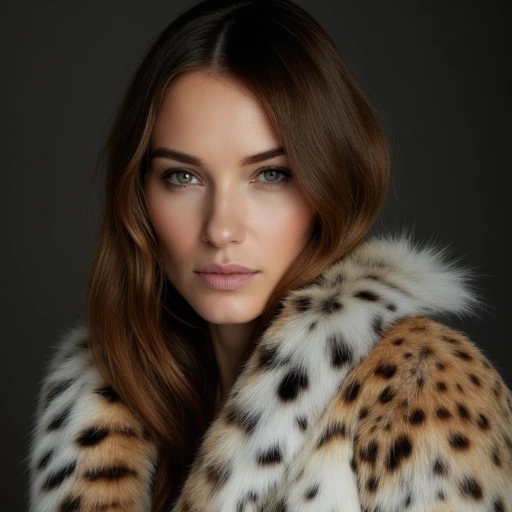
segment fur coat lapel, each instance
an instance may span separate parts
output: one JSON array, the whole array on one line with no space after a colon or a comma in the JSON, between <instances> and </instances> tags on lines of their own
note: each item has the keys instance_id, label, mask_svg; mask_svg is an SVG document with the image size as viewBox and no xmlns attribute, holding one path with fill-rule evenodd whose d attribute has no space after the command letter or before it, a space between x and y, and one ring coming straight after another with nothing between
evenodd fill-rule
<instances>
[{"instance_id":1,"label":"fur coat lapel","mask_svg":"<svg viewBox=\"0 0 512 512\"><path fill-rule=\"evenodd\" d=\"M292 292L283 300L281 311L267 330L235 382L220 414L210 427L174 512L186 510L211 511L257 511L261 501L255 497L266 496L264 512L282 511L281 505L284 495L295 504L290 510L302 510L290 495L293 480L302 466L296 459L302 454L307 459L311 454L311 445L321 434L322 427L316 424L342 386L348 373L366 357L388 327L402 317L451 313L462 314L478 303L464 282L468 279L468 272L447 263L439 250L415 248L409 239L389 237L364 241L350 254L329 268L312 284ZM334 461L329 460L325 478L333 478L331 500L324 503L315 502L313 510L336 510L336 499L345 504L344 511L360 511L353 472L346 472Z\"/></svg>"},{"instance_id":2,"label":"fur coat lapel","mask_svg":"<svg viewBox=\"0 0 512 512\"><path fill-rule=\"evenodd\" d=\"M242 369L216 417L205 435L188 477L172 508L173 512L248 512L252 511L275 512L317 510L359 511L364 508L354 453L358 434L354 428L355 410L338 408L340 397L356 398L358 382L350 382L349 376L370 359L383 335L404 318L469 314L479 306L479 300L468 284L471 274L469 270L447 260L446 249L416 246L406 235L365 239L350 253L327 269L318 279L299 289L289 292L282 301L278 312ZM122 510L150 510L151 480L157 454L136 421L101 378L93 365L87 346L87 334L84 327L78 326L65 334L45 378L36 415L36 423L29 455L31 469L30 492L31 511L78 510L113 510L114 503ZM317 449L336 436L347 440L335 449L319 455Z\"/></svg>"}]
</instances>

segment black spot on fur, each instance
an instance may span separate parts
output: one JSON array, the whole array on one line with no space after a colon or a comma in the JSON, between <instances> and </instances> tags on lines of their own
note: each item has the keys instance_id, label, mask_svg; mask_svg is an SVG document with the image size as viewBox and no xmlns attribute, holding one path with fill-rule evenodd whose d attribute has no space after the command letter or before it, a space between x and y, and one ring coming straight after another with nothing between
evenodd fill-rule
<instances>
[{"instance_id":1,"label":"black spot on fur","mask_svg":"<svg viewBox=\"0 0 512 512\"><path fill-rule=\"evenodd\" d=\"M99 427L94 427L84 430L79 436L76 441L79 446L86 447L94 446L98 444L105 438L109 435L110 431L108 429Z\"/></svg>"},{"instance_id":2,"label":"black spot on fur","mask_svg":"<svg viewBox=\"0 0 512 512\"><path fill-rule=\"evenodd\" d=\"M329 336L327 342L330 353L331 365L336 368L348 363L352 363L353 355L351 350L340 334L333 334Z\"/></svg>"},{"instance_id":3,"label":"black spot on fur","mask_svg":"<svg viewBox=\"0 0 512 512\"><path fill-rule=\"evenodd\" d=\"M451 344L460 344L460 340L457 339L450 336L443 335L442 334L441 339Z\"/></svg>"},{"instance_id":4,"label":"black spot on fur","mask_svg":"<svg viewBox=\"0 0 512 512\"><path fill-rule=\"evenodd\" d=\"M70 463L49 474L45 480L42 487L42 491L48 491L53 489L61 485L63 481L73 474L76 468L76 460Z\"/></svg>"},{"instance_id":5,"label":"black spot on fur","mask_svg":"<svg viewBox=\"0 0 512 512\"><path fill-rule=\"evenodd\" d=\"M337 422L328 425L321 434L316 444L316 449L318 449L334 438L337 437L345 438L346 434L346 428L344 422Z\"/></svg>"},{"instance_id":6,"label":"black spot on fur","mask_svg":"<svg viewBox=\"0 0 512 512\"><path fill-rule=\"evenodd\" d=\"M436 364L436 368L440 370L444 370L446 368L446 364L445 363L441 361L437 361Z\"/></svg>"},{"instance_id":7,"label":"black spot on fur","mask_svg":"<svg viewBox=\"0 0 512 512\"><path fill-rule=\"evenodd\" d=\"M502 500L498 498L493 503L493 512L505 512L505 508Z\"/></svg>"},{"instance_id":8,"label":"black spot on fur","mask_svg":"<svg viewBox=\"0 0 512 512\"><path fill-rule=\"evenodd\" d=\"M468 361L473 359L472 356L465 351L461 350L456 350L454 353L454 355L464 360Z\"/></svg>"},{"instance_id":9,"label":"black spot on fur","mask_svg":"<svg viewBox=\"0 0 512 512\"><path fill-rule=\"evenodd\" d=\"M320 485L321 484L317 483L307 489L303 498L307 501L311 500L316 497L318 493Z\"/></svg>"},{"instance_id":10,"label":"black spot on fur","mask_svg":"<svg viewBox=\"0 0 512 512\"><path fill-rule=\"evenodd\" d=\"M384 404L384 403L388 403L395 397L396 393L396 392L391 386L387 386L380 394L379 397L379 401Z\"/></svg>"},{"instance_id":11,"label":"black spot on fur","mask_svg":"<svg viewBox=\"0 0 512 512\"><path fill-rule=\"evenodd\" d=\"M489 428L489 422L486 416L482 414L479 414L477 418L477 422L480 428L484 430L490 429Z\"/></svg>"},{"instance_id":12,"label":"black spot on fur","mask_svg":"<svg viewBox=\"0 0 512 512\"><path fill-rule=\"evenodd\" d=\"M397 346L400 346L404 341L404 339L402 338L398 338L394 339L392 343Z\"/></svg>"},{"instance_id":13,"label":"black spot on fur","mask_svg":"<svg viewBox=\"0 0 512 512\"><path fill-rule=\"evenodd\" d=\"M359 453L361 460L368 462L371 464L375 464L378 451L378 443L372 440L369 444L361 448Z\"/></svg>"},{"instance_id":14,"label":"black spot on fur","mask_svg":"<svg viewBox=\"0 0 512 512\"><path fill-rule=\"evenodd\" d=\"M443 490L439 490L437 494L437 499L441 501L445 501L445 494Z\"/></svg>"},{"instance_id":15,"label":"black spot on fur","mask_svg":"<svg viewBox=\"0 0 512 512\"><path fill-rule=\"evenodd\" d=\"M465 496L478 500L482 499L483 495L482 489L480 485L474 478L470 476L466 476L460 483L460 487L461 493Z\"/></svg>"},{"instance_id":16,"label":"black spot on fur","mask_svg":"<svg viewBox=\"0 0 512 512\"><path fill-rule=\"evenodd\" d=\"M271 315L269 323L275 321L280 315L284 309L285 306L284 301L280 301L275 307Z\"/></svg>"},{"instance_id":17,"label":"black spot on fur","mask_svg":"<svg viewBox=\"0 0 512 512\"><path fill-rule=\"evenodd\" d=\"M375 476L371 476L368 480L366 484L366 488L368 491L373 493L374 492L377 490L379 483L379 479Z\"/></svg>"},{"instance_id":18,"label":"black spot on fur","mask_svg":"<svg viewBox=\"0 0 512 512\"><path fill-rule=\"evenodd\" d=\"M205 470L207 480L217 490L225 484L231 475L231 469L229 465L225 463L212 463L207 466Z\"/></svg>"},{"instance_id":19,"label":"black spot on fur","mask_svg":"<svg viewBox=\"0 0 512 512\"><path fill-rule=\"evenodd\" d=\"M261 350L259 357L259 368L269 369L278 366L277 357L278 348L276 344L271 346L264 346Z\"/></svg>"},{"instance_id":20,"label":"black spot on fur","mask_svg":"<svg viewBox=\"0 0 512 512\"><path fill-rule=\"evenodd\" d=\"M469 439L463 434L455 432L450 433L450 434L448 439L449 443L453 448L458 449L468 449L470 445Z\"/></svg>"},{"instance_id":21,"label":"black spot on fur","mask_svg":"<svg viewBox=\"0 0 512 512\"><path fill-rule=\"evenodd\" d=\"M424 359L431 355L433 352L431 348L426 346L422 346L419 353L419 357L422 359Z\"/></svg>"},{"instance_id":22,"label":"black spot on fur","mask_svg":"<svg viewBox=\"0 0 512 512\"><path fill-rule=\"evenodd\" d=\"M342 303L339 302L336 297L330 297L321 302L320 309L320 310L322 314L329 314L342 309Z\"/></svg>"},{"instance_id":23,"label":"black spot on fur","mask_svg":"<svg viewBox=\"0 0 512 512\"><path fill-rule=\"evenodd\" d=\"M294 304L297 310L301 312L305 312L309 310L311 306L311 298L309 297L298 297L300 298L296 299Z\"/></svg>"},{"instance_id":24,"label":"black spot on fur","mask_svg":"<svg viewBox=\"0 0 512 512\"><path fill-rule=\"evenodd\" d=\"M375 371L375 375L380 376L386 379L388 379L392 378L395 374L397 370L397 366L390 364L382 363L377 367Z\"/></svg>"},{"instance_id":25,"label":"black spot on fur","mask_svg":"<svg viewBox=\"0 0 512 512\"><path fill-rule=\"evenodd\" d=\"M499 467L501 466L501 460L498 451L496 447L495 446L491 454L491 459L494 464Z\"/></svg>"},{"instance_id":26,"label":"black spot on fur","mask_svg":"<svg viewBox=\"0 0 512 512\"><path fill-rule=\"evenodd\" d=\"M410 492L409 492L404 501L403 507L407 508L411 505L412 501L412 496Z\"/></svg>"},{"instance_id":27,"label":"black spot on fur","mask_svg":"<svg viewBox=\"0 0 512 512\"><path fill-rule=\"evenodd\" d=\"M261 465L274 464L282 462L282 454L279 445L271 446L267 451L261 452L257 456L257 463Z\"/></svg>"},{"instance_id":28,"label":"black spot on fur","mask_svg":"<svg viewBox=\"0 0 512 512\"><path fill-rule=\"evenodd\" d=\"M256 427L258 423L260 418L260 414L248 413L237 407L233 405L226 407L226 415L225 417L227 422L233 424L242 429L248 434L252 434Z\"/></svg>"},{"instance_id":29,"label":"black spot on fur","mask_svg":"<svg viewBox=\"0 0 512 512\"><path fill-rule=\"evenodd\" d=\"M278 396L283 401L288 401L296 399L300 392L308 387L309 381L307 374L301 368L292 368L283 378L278 389Z\"/></svg>"},{"instance_id":30,"label":"black spot on fur","mask_svg":"<svg viewBox=\"0 0 512 512\"><path fill-rule=\"evenodd\" d=\"M78 512L80 509L81 505L81 501L82 501L80 496L70 496L66 498L65 498L59 510L59 512Z\"/></svg>"},{"instance_id":31,"label":"black spot on fur","mask_svg":"<svg viewBox=\"0 0 512 512\"><path fill-rule=\"evenodd\" d=\"M357 397L360 391L361 385L359 381L353 381L346 387L344 395L344 399L347 403L348 402L354 401Z\"/></svg>"},{"instance_id":32,"label":"black spot on fur","mask_svg":"<svg viewBox=\"0 0 512 512\"><path fill-rule=\"evenodd\" d=\"M97 481L101 480L112 481L120 480L129 477L134 477L137 475L136 471L130 468L123 464L115 464L110 466L104 467L100 467L95 469L89 470L84 474L84 478L91 481Z\"/></svg>"},{"instance_id":33,"label":"black spot on fur","mask_svg":"<svg viewBox=\"0 0 512 512\"><path fill-rule=\"evenodd\" d=\"M357 473L357 462L355 457L354 454L353 454L351 458L350 463L351 468L354 473Z\"/></svg>"},{"instance_id":34,"label":"black spot on fur","mask_svg":"<svg viewBox=\"0 0 512 512\"><path fill-rule=\"evenodd\" d=\"M247 509L246 508L246 504L249 503L253 503L257 501L258 497L257 493L254 491L249 491L246 495L237 501L236 506L236 512L242 512Z\"/></svg>"},{"instance_id":35,"label":"black spot on fur","mask_svg":"<svg viewBox=\"0 0 512 512\"><path fill-rule=\"evenodd\" d=\"M368 301L375 302L380 300L379 296L373 292L368 290L362 290L357 292L353 294L353 297Z\"/></svg>"},{"instance_id":36,"label":"black spot on fur","mask_svg":"<svg viewBox=\"0 0 512 512\"><path fill-rule=\"evenodd\" d=\"M424 384L424 379L423 377L419 377L416 382L419 389L423 388Z\"/></svg>"},{"instance_id":37,"label":"black spot on fur","mask_svg":"<svg viewBox=\"0 0 512 512\"><path fill-rule=\"evenodd\" d=\"M61 411L55 416L52 419L49 423L47 429L49 431L57 430L66 424L69 420L70 415L72 410L72 404L71 404Z\"/></svg>"},{"instance_id":38,"label":"black spot on fur","mask_svg":"<svg viewBox=\"0 0 512 512\"><path fill-rule=\"evenodd\" d=\"M369 413L369 409L366 407L365 407L361 409L359 413L359 419L363 419L367 417Z\"/></svg>"},{"instance_id":39,"label":"black spot on fur","mask_svg":"<svg viewBox=\"0 0 512 512\"><path fill-rule=\"evenodd\" d=\"M295 418L295 421L299 428L303 431L307 430L308 426L308 422L306 417L304 416L299 416Z\"/></svg>"},{"instance_id":40,"label":"black spot on fur","mask_svg":"<svg viewBox=\"0 0 512 512\"><path fill-rule=\"evenodd\" d=\"M40 470L45 469L48 464L53 456L54 452L53 449L50 449L42 456L36 466L38 470Z\"/></svg>"},{"instance_id":41,"label":"black spot on fur","mask_svg":"<svg viewBox=\"0 0 512 512\"><path fill-rule=\"evenodd\" d=\"M402 460L410 456L412 450L412 446L408 436L402 435L395 440L390 448L386 462L386 466L389 470L393 470L397 468L400 464Z\"/></svg>"},{"instance_id":42,"label":"black spot on fur","mask_svg":"<svg viewBox=\"0 0 512 512\"><path fill-rule=\"evenodd\" d=\"M468 374L468 377L471 382L476 386L480 386L480 381L476 375L472 374Z\"/></svg>"},{"instance_id":43,"label":"black spot on fur","mask_svg":"<svg viewBox=\"0 0 512 512\"><path fill-rule=\"evenodd\" d=\"M339 285L343 283L345 279L343 275L341 274L337 274L333 276L330 281L331 286L335 286Z\"/></svg>"},{"instance_id":44,"label":"black spot on fur","mask_svg":"<svg viewBox=\"0 0 512 512\"><path fill-rule=\"evenodd\" d=\"M421 409L416 409L410 414L409 418L409 422L414 425L418 425L423 423L425 420L425 414L423 410Z\"/></svg>"},{"instance_id":45,"label":"black spot on fur","mask_svg":"<svg viewBox=\"0 0 512 512\"><path fill-rule=\"evenodd\" d=\"M433 473L437 475L443 476L447 475L447 468L446 464L443 460L439 459L436 459L433 466Z\"/></svg>"},{"instance_id":46,"label":"black spot on fur","mask_svg":"<svg viewBox=\"0 0 512 512\"><path fill-rule=\"evenodd\" d=\"M99 394L109 402L112 403L117 402L121 402L121 398L117 392L109 385L106 385L96 390L96 393Z\"/></svg>"},{"instance_id":47,"label":"black spot on fur","mask_svg":"<svg viewBox=\"0 0 512 512\"><path fill-rule=\"evenodd\" d=\"M447 387L445 383L446 382L440 381L436 383L436 387L438 391L443 392L447 391Z\"/></svg>"},{"instance_id":48,"label":"black spot on fur","mask_svg":"<svg viewBox=\"0 0 512 512\"><path fill-rule=\"evenodd\" d=\"M383 323L383 319L382 317L378 315L374 317L372 324L372 328L376 335L380 337L383 335L384 330Z\"/></svg>"},{"instance_id":49,"label":"black spot on fur","mask_svg":"<svg viewBox=\"0 0 512 512\"><path fill-rule=\"evenodd\" d=\"M247 501L250 502L254 503L255 502L258 500L258 494L256 491L252 490L249 490L247 494Z\"/></svg>"},{"instance_id":50,"label":"black spot on fur","mask_svg":"<svg viewBox=\"0 0 512 512\"><path fill-rule=\"evenodd\" d=\"M397 308L398 307L394 304L390 303L386 305L386 307L389 311L394 312L396 312Z\"/></svg>"},{"instance_id":51,"label":"black spot on fur","mask_svg":"<svg viewBox=\"0 0 512 512\"><path fill-rule=\"evenodd\" d=\"M46 399L46 406L48 406L50 402L60 395L70 387L75 381L74 379L67 379L54 384L48 393Z\"/></svg>"},{"instance_id":52,"label":"black spot on fur","mask_svg":"<svg viewBox=\"0 0 512 512\"><path fill-rule=\"evenodd\" d=\"M457 411L460 417L465 420L469 420L470 418L470 414L468 410L465 406L465 405L461 403L457 403Z\"/></svg>"},{"instance_id":53,"label":"black spot on fur","mask_svg":"<svg viewBox=\"0 0 512 512\"><path fill-rule=\"evenodd\" d=\"M405 352L403 355L404 359L408 359L412 357L412 353L410 352Z\"/></svg>"}]
</instances>

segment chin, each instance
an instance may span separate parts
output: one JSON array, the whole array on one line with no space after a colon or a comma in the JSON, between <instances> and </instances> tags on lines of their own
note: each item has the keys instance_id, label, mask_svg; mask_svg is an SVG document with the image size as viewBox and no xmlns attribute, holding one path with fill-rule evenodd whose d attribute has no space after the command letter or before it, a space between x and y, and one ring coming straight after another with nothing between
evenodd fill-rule
<instances>
[{"instance_id":1,"label":"chin","mask_svg":"<svg viewBox=\"0 0 512 512\"><path fill-rule=\"evenodd\" d=\"M211 305L197 308L196 311L204 320L210 323L222 325L223 324L241 324L251 322L262 314L259 310L253 310L244 305L242 301L238 301L238 304L232 307L221 299L212 299L216 301L215 307L211 307Z\"/></svg>"}]
</instances>

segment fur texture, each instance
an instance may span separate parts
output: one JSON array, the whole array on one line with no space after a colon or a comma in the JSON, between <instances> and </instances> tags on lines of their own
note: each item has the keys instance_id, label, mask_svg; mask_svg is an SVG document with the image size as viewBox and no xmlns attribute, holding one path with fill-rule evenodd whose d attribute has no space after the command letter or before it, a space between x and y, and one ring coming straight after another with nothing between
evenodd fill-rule
<instances>
[{"instance_id":1,"label":"fur texture","mask_svg":"<svg viewBox=\"0 0 512 512\"><path fill-rule=\"evenodd\" d=\"M512 394L488 359L464 334L441 323L438 318L450 314L460 316L475 312L481 303L468 283L472 272L447 259L446 249L417 246L405 235L366 239L307 286L289 292L282 300L278 311L241 371L204 438L172 512L250 512L331 511L347 512L438 511L512 511ZM65 334L44 381L29 458L31 467L30 494L31 512L113 510L150 511L152 478L157 456L156 450L114 390L102 382L89 354L86 329L79 325Z\"/></svg>"}]
</instances>

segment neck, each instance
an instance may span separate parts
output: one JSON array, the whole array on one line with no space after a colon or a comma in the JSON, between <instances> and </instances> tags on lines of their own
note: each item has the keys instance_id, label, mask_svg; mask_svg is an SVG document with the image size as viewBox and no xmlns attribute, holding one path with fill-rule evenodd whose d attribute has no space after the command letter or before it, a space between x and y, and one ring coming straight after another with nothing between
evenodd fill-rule
<instances>
[{"instance_id":1,"label":"neck","mask_svg":"<svg viewBox=\"0 0 512 512\"><path fill-rule=\"evenodd\" d=\"M209 324L209 328L212 346L216 358L219 371L219 386L217 392L217 396L219 400L223 399L229 391L235 380L242 362L243 355L246 349L257 320L256 319L249 322L240 324Z\"/></svg>"}]
</instances>

